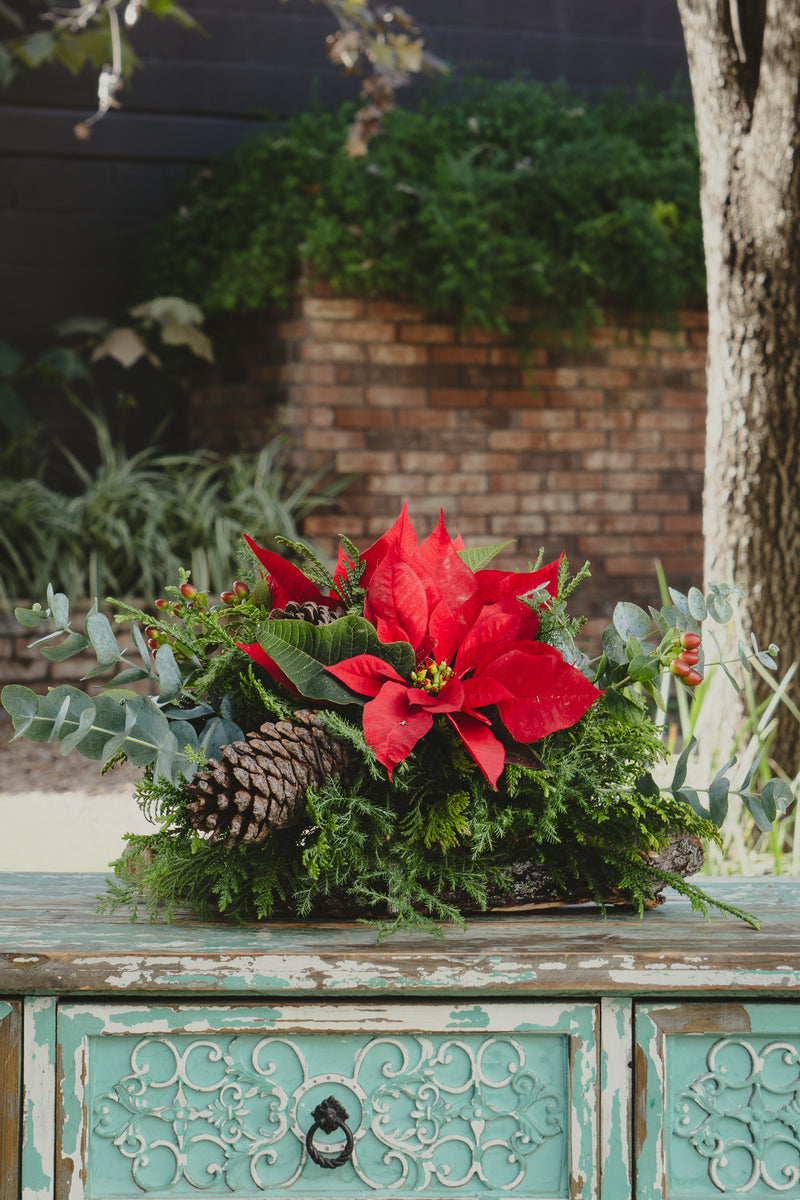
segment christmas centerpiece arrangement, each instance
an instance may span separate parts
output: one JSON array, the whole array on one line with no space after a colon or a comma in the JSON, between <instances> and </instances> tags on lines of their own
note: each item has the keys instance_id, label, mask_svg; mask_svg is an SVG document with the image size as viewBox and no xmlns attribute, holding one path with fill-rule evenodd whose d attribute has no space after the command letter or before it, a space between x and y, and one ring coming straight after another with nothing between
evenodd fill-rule
<instances>
[{"instance_id":1,"label":"christmas centerpiece arrangement","mask_svg":"<svg viewBox=\"0 0 800 1200\"><path fill-rule=\"evenodd\" d=\"M68 597L50 589L46 606L16 611L25 627L51 624L38 643L44 656L59 661L92 648L98 661L80 688L62 684L43 697L15 684L1 692L17 734L81 753L108 767L125 758L143 769L136 799L155 827L151 835L129 835L104 902L167 916L182 903L203 916L363 916L382 923L384 930L462 918L465 913L583 901L650 907L671 884L702 909L712 902L688 878L702 863L702 839L716 838L732 787L725 766L702 792L686 783L690 741L663 778L668 755L657 719L665 673L689 691L703 679L705 626L732 618L733 585L713 585L705 598L696 588L655 610L620 602L593 660L578 647L582 619L569 615L567 601L589 567L572 575L564 557L517 572L489 566L503 545L467 549L441 519L421 542L405 509L389 530L363 552L343 536L333 572L305 546L288 543L280 554L244 538L242 577L213 604L184 573L148 613L114 600L117 622L129 623L138 662L130 662L108 618L94 605L81 632L72 628ZM787 784L772 778L755 794L751 769L737 791L761 822L773 820L792 798ZM775 646L766 651L745 648L769 666Z\"/></svg>"}]
</instances>

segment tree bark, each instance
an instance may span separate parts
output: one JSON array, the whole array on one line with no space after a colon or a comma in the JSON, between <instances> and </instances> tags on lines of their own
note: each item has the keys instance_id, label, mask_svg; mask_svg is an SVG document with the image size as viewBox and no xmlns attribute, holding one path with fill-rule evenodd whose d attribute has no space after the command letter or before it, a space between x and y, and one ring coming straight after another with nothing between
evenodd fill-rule
<instances>
[{"instance_id":1,"label":"tree bark","mask_svg":"<svg viewBox=\"0 0 800 1200\"><path fill-rule=\"evenodd\" d=\"M709 582L744 582L748 591L741 607L742 630L747 641L754 631L762 648L772 641L780 645L782 671L800 657L800 247L800 0L678 0L690 69L701 161L701 202L708 281L709 330L706 477L704 496L705 574ZM784 709L772 758L792 776L798 770L800 724ZM730 723L744 714L727 696L715 706L715 720L726 712Z\"/></svg>"}]
</instances>

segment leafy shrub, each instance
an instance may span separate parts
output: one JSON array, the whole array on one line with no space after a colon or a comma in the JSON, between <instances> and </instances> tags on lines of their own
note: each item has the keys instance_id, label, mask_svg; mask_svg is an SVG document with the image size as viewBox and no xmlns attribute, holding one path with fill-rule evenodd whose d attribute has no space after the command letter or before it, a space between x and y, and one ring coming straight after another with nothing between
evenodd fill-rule
<instances>
[{"instance_id":1,"label":"leafy shrub","mask_svg":"<svg viewBox=\"0 0 800 1200\"><path fill-rule=\"evenodd\" d=\"M290 119L285 129L258 135L185 184L176 208L153 232L144 287L148 294L171 292L195 301L206 311L251 309L291 294L304 262L337 291L369 295L402 294L434 313L465 323L501 327L510 306L527 305L563 328L579 328L605 302L614 302L650 317L700 300L704 291L697 152L691 109L678 99L643 89L633 100L616 92L578 99L562 85L548 87L519 79L497 83L479 81L432 90L412 108L393 111L366 158L349 158L341 149L350 112L305 111Z\"/></svg>"},{"instance_id":2,"label":"leafy shrub","mask_svg":"<svg viewBox=\"0 0 800 1200\"><path fill-rule=\"evenodd\" d=\"M188 564L199 587L219 591L229 587L238 570L237 547L242 530L258 529L258 536L268 539L277 534L296 539L303 518L350 481L322 488L320 474L294 482L285 468L283 443L276 438L256 454L219 457L206 451L170 456L150 447L131 456L113 442L103 418L89 413L96 437L100 466L90 470L69 451L64 452L72 473L72 488L61 491L36 478L0 481L0 605L9 609L12 598L42 596L50 583L80 600L112 593L152 598Z\"/></svg>"}]
</instances>

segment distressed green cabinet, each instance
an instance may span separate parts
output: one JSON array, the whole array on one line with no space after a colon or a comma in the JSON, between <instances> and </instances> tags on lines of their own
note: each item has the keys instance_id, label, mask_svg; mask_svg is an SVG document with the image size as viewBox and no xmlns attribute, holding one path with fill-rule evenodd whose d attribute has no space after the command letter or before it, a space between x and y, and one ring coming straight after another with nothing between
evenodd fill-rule
<instances>
[{"instance_id":1,"label":"distressed green cabinet","mask_svg":"<svg viewBox=\"0 0 800 1200\"><path fill-rule=\"evenodd\" d=\"M180 919L173 925L132 924L94 912L102 878L90 876L0 875L0 1200L181 1200L185 1197L380 1200L482 1200L503 1195L524 1200L703 1200L707 1197L800 1197L800 882L791 880L709 881L709 889L761 916L760 933L721 915L704 922L677 896L647 915L587 910L489 915L448 931L444 939L403 935L376 946L373 931L358 924L279 922L241 927Z\"/></svg>"}]
</instances>

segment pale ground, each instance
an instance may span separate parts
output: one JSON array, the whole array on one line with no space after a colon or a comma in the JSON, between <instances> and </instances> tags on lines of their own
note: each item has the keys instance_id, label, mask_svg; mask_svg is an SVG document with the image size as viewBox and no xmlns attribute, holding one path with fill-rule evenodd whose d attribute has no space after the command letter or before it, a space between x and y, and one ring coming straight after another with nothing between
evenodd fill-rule
<instances>
[{"instance_id":1,"label":"pale ground","mask_svg":"<svg viewBox=\"0 0 800 1200\"><path fill-rule=\"evenodd\" d=\"M0 721L0 871L27 871L106 872L110 862L122 853L124 833L154 832L154 827L146 822L133 797L133 786L140 772L128 765L101 776L100 765L74 753L62 758L56 746L34 743L21 739L11 742L13 731L10 721Z\"/></svg>"}]
</instances>

